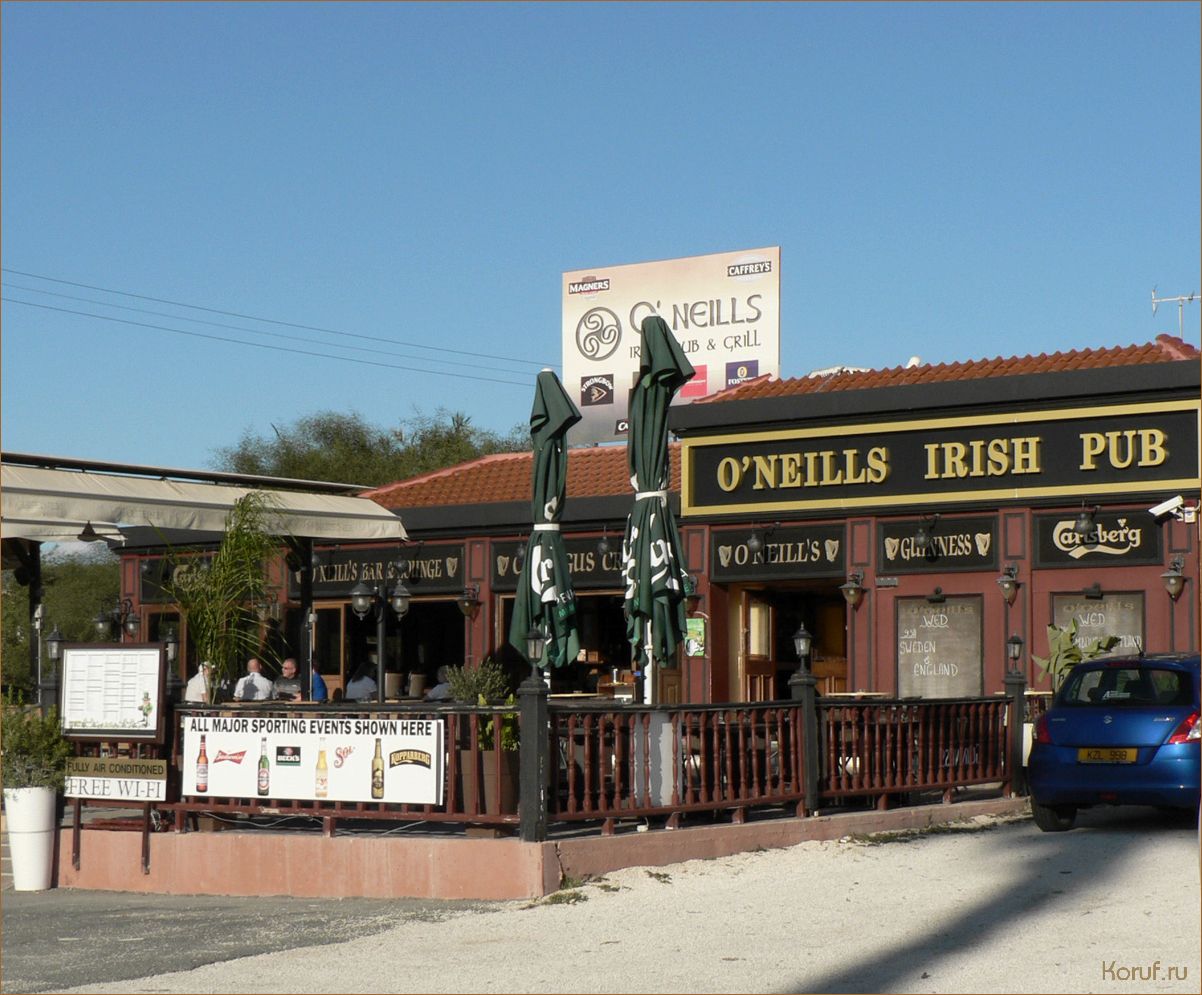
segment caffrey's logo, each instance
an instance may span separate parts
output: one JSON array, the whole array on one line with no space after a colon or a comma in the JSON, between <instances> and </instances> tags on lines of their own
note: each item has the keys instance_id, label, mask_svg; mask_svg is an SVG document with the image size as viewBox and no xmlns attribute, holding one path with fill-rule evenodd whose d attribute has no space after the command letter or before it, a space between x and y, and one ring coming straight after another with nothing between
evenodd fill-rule
<instances>
[{"instance_id":1,"label":"caffrey's logo","mask_svg":"<svg viewBox=\"0 0 1202 995\"><path fill-rule=\"evenodd\" d=\"M610 404L614 403L614 374L600 374L581 379L580 401L582 406L592 406Z\"/></svg>"},{"instance_id":2,"label":"caffrey's logo","mask_svg":"<svg viewBox=\"0 0 1202 995\"><path fill-rule=\"evenodd\" d=\"M614 435L623 435L629 432L629 418L622 418L615 421Z\"/></svg>"},{"instance_id":3,"label":"caffrey's logo","mask_svg":"<svg viewBox=\"0 0 1202 995\"><path fill-rule=\"evenodd\" d=\"M772 273L772 260L764 260L750 259L727 265L727 276L733 278L747 278Z\"/></svg>"},{"instance_id":4,"label":"caffrey's logo","mask_svg":"<svg viewBox=\"0 0 1202 995\"><path fill-rule=\"evenodd\" d=\"M590 295L610 290L610 278L600 278L589 275L578 281L568 283L568 291L569 295L583 294Z\"/></svg>"}]
</instances>

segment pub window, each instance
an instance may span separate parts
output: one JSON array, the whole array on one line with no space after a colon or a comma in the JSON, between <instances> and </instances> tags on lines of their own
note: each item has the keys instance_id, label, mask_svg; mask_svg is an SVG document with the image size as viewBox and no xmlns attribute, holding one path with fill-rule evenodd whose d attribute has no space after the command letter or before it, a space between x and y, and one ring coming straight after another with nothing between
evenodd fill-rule
<instances>
[{"instance_id":1,"label":"pub window","mask_svg":"<svg viewBox=\"0 0 1202 995\"><path fill-rule=\"evenodd\" d=\"M981 595L947 597L941 602L933 603L924 597L896 599L896 612L898 697L942 698L980 696L983 692L983 604Z\"/></svg>"},{"instance_id":2,"label":"pub window","mask_svg":"<svg viewBox=\"0 0 1202 995\"><path fill-rule=\"evenodd\" d=\"M1078 628L1075 642L1083 648L1095 639L1111 635L1119 636L1119 641L1111 652L1139 653L1145 645L1145 594L1140 592L1106 592L1100 597L1086 597L1080 593L1052 596L1052 621L1058 628L1067 628L1075 619ZM1045 646L1034 651L1041 656L1049 648Z\"/></svg>"}]
</instances>

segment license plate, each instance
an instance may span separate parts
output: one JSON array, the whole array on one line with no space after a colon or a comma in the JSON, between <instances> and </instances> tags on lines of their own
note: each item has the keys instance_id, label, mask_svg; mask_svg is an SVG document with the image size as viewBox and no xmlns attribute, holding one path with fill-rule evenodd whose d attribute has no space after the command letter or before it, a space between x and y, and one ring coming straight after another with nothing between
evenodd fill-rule
<instances>
[{"instance_id":1,"label":"license plate","mask_svg":"<svg viewBox=\"0 0 1202 995\"><path fill-rule=\"evenodd\" d=\"M1133 748L1080 748L1078 752L1078 763L1134 763L1137 758L1137 750Z\"/></svg>"}]
</instances>

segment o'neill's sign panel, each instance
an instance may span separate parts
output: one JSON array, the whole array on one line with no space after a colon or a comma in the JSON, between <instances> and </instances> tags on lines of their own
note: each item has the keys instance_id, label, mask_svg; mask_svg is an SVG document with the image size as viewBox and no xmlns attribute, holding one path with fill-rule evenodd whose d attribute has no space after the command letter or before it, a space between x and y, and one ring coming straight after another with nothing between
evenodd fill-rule
<instances>
[{"instance_id":1,"label":"o'neill's sign panel","mask_svg":"<svg viewBox=\"0 0 1202 995\"><path fill-rule=\"evenodd\" d=\"M713 535L710 576L713 581L721 583L734 581L770 578L841 577L845 574L845 559L844 526L830 525L774 528L751 533L744 531L715 531ZM753 533L759 540L758 544L751 541Z\"/></svg>"},{"instance_id":2,"label":"o'neill's sign panel","mask_svg":"<svg viewBox=\"0 0 1202 995\"><path fill-rule=\"evenodd\" d=\"M370 585L383 582L389 589L398 581L403 581L414 595L463 591L464 585L464 546L460 544L426 545L398 552L394 549L355 548L323 549L318 552L312 574L314 598L345 598L358 583ZM291 572L288 591L294 600L299 598L300 590L299 572Z\"/></svg>"},{"instance_id":3,"label":"o'neill's sign panel","mask_svg":"<svg viewBox=\"0 0 1202 995\"><path fill-rule=\"evenodd\" d=\"M565 538L563 542L572 577L572 585L576 590L623 587L621 555L622 536L618 534L609 539L605 550L598 549L598 540L594 538L579 539ZM515 591L523 569L526 542L500 542L492 546L492 588L496 591Z\"/></svg>"},{"instance_id":4,"label":"o'neill's sign panel","mask_svg":"<svg viewBox=\"0 0 1202 995\"><path fill-rule=\"evenodd\" d=\"M428 718L358 718L335 716L296 717L183 715L182 793L188 796L222 798L230 797L419 804L442 804L444 782L444 722Z\"/></svg>"},{"instance_id":5,"label":"o'neill's sign panel","mask_svg":"<svg viewBox=\"0 0 1202 995\"><path fill-rule=\"evenodd\" d=\"M1082 533L1076 531L1077 514L1040 515L1035 517L1035 565L1039 567L1122 566L1142 564L1158 564L1162 562L1161 530L1153 516L1147 512L1099 513L1095 515L1089 531Z\"/></svg>"},{"instance_id":6,"label":"o'neill's sign panel","mask_svg":"<svg viewBox=\"0 0 1202 995\"><path fill-rule=\"evenodd\" d=\"M974 500L1013 501L1166 491L1196 494L1199 488L1198 399L1049 410L761 432L686 439L682 444L682 516L920 505Z\"/></svg>"},{"instance_id":7,"label":"o'neill's sign panel","mask_svg":"<svg viewBox=\"0 0 1202 995\"><path fill-rule=\"evenodd\" d=\"M780 279L780 248L769 247L662 261L578 270L563 274L563 383L577 402L583 418L569 433L572 444L619 440L627 435L628 394L638 374L641 323L646 316L659 315L668 325L696 370L695 377L678 392L675 403L685 403L766 374L779 375Z\"/></svg>"}]
</instances>

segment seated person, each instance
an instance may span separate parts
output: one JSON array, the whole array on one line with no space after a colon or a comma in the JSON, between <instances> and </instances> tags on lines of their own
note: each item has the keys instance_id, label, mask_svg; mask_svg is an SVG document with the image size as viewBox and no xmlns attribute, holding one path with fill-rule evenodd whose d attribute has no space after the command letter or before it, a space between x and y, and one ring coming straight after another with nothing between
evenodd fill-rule
<instances>
[{"instance_id":1,"label":"seated person","mask_svg":"<svg viewBox=\"0 0 1202 995\"><path fill-rule=\"evenodd\" d=\"M236 684L234 694L235 701L252 701L265 700L271 697L273 690L273 684L261 672L261 665L259 659L251 657L247 663L247 673Z\"/></svg>"},{"instance_id":2,"label":"seated person","mask_svg":"<svg viewBox=\"0 0 1202 995\"><path fill-rule=\"evenodd\" d=\"M451 694L449 679L449 668L446 666L440 666L437 672L437 683L426 692L425 696L425 700L430 701L443 701L450 700Z\"/></svg>"},{"instance_id":3,"label":"seated person","mask_svg":"<svg viewBox=\"0 0 1202 995\"><path fill-rule=\"evenodd\" d=\"M371 663L365 663L360 666L345 688L344 700L351 701L360 701L373 700L377 695L378 685L372 674L374 668Z\"/></svg>"},{"instance_id":4,"label":"seated person","mask_svg":"<svg viewBox=\"0 0 1202 995\"><path fill-rule=\"evenodd\" d=\"M317 668L315 663L311 672L311 700L315 702L326 702L329 698L329 693L326 683Z\"/></svg>"},{"instance_id":5,"label":"seated person","mask_svg":"<svg viewBox=\"0 0 1202 995\"><path fill-rule=\"evenodd\" d=\"M211 663L202 662L195 675L187 681L183 701L188 702L204 703L208 702L209 688L209 682L212 676L213 668Z\"/></svg>"},{"instance_id":6,"label":"seated person","mask_svg":"<svg viewBox=\"0 0 1202 995\"><path fill-rule=\"evenodd\" d=\"M272 697L277 700L288 701L300 701L304 700L302 684L298 674L298 666L295 658L286 658L281 665L281 675L274 683Z\"/></svg>"}]
</instances>

